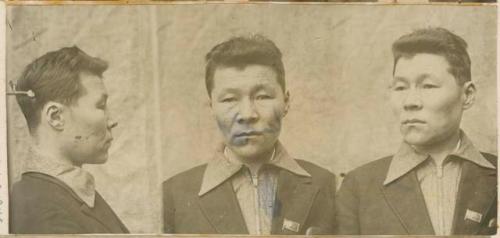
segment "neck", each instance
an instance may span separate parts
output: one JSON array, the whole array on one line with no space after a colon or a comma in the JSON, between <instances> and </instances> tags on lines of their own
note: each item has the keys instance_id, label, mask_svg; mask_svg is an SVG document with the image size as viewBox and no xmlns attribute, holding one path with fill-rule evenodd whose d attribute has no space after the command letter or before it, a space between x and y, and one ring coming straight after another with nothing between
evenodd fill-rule
<instances>
[{"instance_id":1,"label":"neck","mask_svg":"<svg viewBox=\"0 0 500 238\"><path fill-rule=\"evenodd\" d=\"M36 139L34 139L32 145L34 152L41 156L45 159L53 161L60 164L66 164L74 166L81 167L81 164L78 164L74 163L72 159L65 155L59 147L55 146L56 144L57 143L52 143L53 141L49 139L40 140Z\"/></svg>"},{"instance_id":2,"label":"neck","mask_svg":"<svg viewBox=\"0 0 500 238\"><path fill-rule=\"evenodd\" d=\"M441 165L444 160L447 156L455 151L458 143L460 139L460 130L458 130L455 132L450 136L446 139L440 142L434 143L429 145L415 146L414 147L418 152L430 155L434 161L437 165Z\"/></svg>"},{"instance_id":3,"label":"neck","mask_svg":"<svg viewBox=\"0 0 500 238\"><path fill-rule=\"evenodd\" d=\"M249 157L243 157L239 156L230 149L228 148L227 150L228 156L232 157L236 159L248 167L252 175L255 176L257 175L262 165L269 161L272 157L274 153L274 148L269 151L260 154L255 156Z\"/></svg>"}]
</instances>

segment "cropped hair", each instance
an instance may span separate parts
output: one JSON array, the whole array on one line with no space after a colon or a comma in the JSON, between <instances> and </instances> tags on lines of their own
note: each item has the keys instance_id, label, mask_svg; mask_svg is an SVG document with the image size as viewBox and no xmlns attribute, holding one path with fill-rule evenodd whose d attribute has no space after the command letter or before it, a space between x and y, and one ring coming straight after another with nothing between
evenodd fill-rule
<instances>
[{"instance_id":1,"label":"cropped hair","mask_svg":"<svg viewBox=\"0 0 500 238\"><path fill-rule=\"evenodd\" d=\"M457 83L462 86L466 81L471 81L471 61L467 49L467 44L464 39L446 29L437 27L439 28L430 28L420 29L401 37L393 43L392 50L394 59L393 70L394 75L396 64L401 57L410 58L420 53L436 54L442 56L446 59L450 66L448 70L455 78Z\"/></svg>"},{"instance_id":2,"label":"cropped hair","mask_svg":"<svg viewBox=\"0 0 500 238\"><path fill-rule=\"evenodd\" d=\"M215 72L218 67L236 67L242 69L249 65L258 65L267 66L273 69L277 75L277 80L284 92L286 87L285 78L284 65L282 61L282 53L272 41L261 35L257 34L256 35L235 37L217 45L206 55L206 65L205 78L206 88L210 97L214 84L213 80Z\"/></svg>"},{"instance_id":3,"label":"cropped hair","mask_svg":"<svg viewBox=\"0 0 500 238\"><path fill-rule=\"evenodd\" d=\"M90 56L75 46L62 48L56 51L49 52L33 61L33 62L26 66L20 78L17 80L16 91L32 91L35 95L31 97L24 95L16 95L17 101L26 119L30 133L33 133L40 123L41 117L41 111L45 104L50 101L57 102L67 105L73 104L79 97L85 93L80 82L80 77L81 73L87 73L101 77L103 73L108 67L108 63L101 59Z\"/></svg>"}]
</instances>

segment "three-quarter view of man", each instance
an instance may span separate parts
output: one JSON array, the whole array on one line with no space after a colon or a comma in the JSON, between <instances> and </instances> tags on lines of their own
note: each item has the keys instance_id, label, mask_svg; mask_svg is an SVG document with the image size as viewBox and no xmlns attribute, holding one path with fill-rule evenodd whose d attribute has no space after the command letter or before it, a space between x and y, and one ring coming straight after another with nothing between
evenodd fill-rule
<instances>
[{"instance_id":1,"label":"three-quarter view of man","mask_svg":"<svg viewBox=\"0 0 500 238\"><path fill-rule=\"evenodd\" d=\"M395 154L369 163L354 170L345 177L337 198L339 234L390 235L491 235L496 233L497 225L497 156L480 152L460 126L464 112L474 105L476 90L471 73L471 62L464 39L443 28L425 28L401 37L392 46L394 60L393 77L390 83L391 106L396 115L403 140L399 149Z\"/></svg>"}]
</instances>

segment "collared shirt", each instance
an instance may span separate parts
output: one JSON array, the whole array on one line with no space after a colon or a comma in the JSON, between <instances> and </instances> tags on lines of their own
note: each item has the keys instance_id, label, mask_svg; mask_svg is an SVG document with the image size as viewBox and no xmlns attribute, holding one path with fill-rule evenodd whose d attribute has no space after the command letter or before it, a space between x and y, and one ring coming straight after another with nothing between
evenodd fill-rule
<instances>
[{"instance_id":1,"label":"collared shirt","mask_svg":"<svg viewBox=\"0 0 500 238\"><path fill-rule=\"evenodd\" d=\"M428 213L436 235L449 235L452 233L455 208L460 181L463 161L466 160L487 168L494 169L496 168L486 159L482 155L474 146L465 134L461 131L461 137L459 142L455 151L446 157L441 164L436 165L434 161L429 155L419 153L412 147L409 144L403 143L399 150L394 156L391 162L384 185L387 185L397 179L411 171L415 170L420 187L422 193L426 204Z\"/></svg>"},{"instance_id":2,"label":"collared shirt","mask_svg":"<svg viewBox=\"0 0 500 238\"><path fill-rule=\"evenodd\" d=\"M69 162L65 163L66 162L57 161L41 154L41 153L33 149L30 152L31 155L27 161L24 173L29 172L35 172L45 174L57 178L73 190L74 193L90 207L93 208L95 200L95 185L93 176L89 173L81 168L73 165Z\"/></svg>"},{"instance_id":3,"label":"collared shirt","mask_svg":"<svg viewBox=\"0 0 500 238\"><path fill-rule=\"evenodd\" d=\"M278 142L272 157L267 164L262 166L257 177L252 177L250 171L246 166L236 159L231 157L225 156L223 152L224 147L218 149L216 157L208 163L203 179L201 188L199 194L201 196L229 179L230 179L244 219L250 235L262 235L271 234L272 219L275 208L275 203L279 171L284 169L301 176L311 176L308 172L303 169L294 159L290 157L282 145Z\"/></svg>"}]
</instances>

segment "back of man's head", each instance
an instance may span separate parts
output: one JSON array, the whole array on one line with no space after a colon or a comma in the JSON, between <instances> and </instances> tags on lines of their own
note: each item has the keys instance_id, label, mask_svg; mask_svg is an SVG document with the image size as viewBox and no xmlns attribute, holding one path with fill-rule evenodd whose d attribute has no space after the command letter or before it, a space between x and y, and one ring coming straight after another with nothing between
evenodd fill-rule
<instances>
[{"instance_id":1,"label":"back of man's head","mask_svg":"<svg viewBox=\"0 0 500 238\"><path fill-rule=\"evenodd\" d=\"M436 54L444 57L450 65L449 72L455 77L456 81L459 85L463 85L466 81L471 81L471 61L467 49L467 43L460 37L444 28L427 28L417 30L409 34L403 36L393 43L392 48L394 58L393 73L400 57L409 58L421 53Z\"/></svg>"},{"instance_id":2,"label":"back of man's head","mask_svg":"<svg viewBox=\"0 0 500 238\"><path fill-rule=\"evenodd\" d=\"M89 73L101 77L103 72L107 69L108 65L105 61L88 55L77 47L73 46L60 49L56 51L49 52L33 61L33 62L26 66L20 78L17 80L16 91L27 91L31 90L34 94L34 98L23 94L16 96L17 101L26 119L31 134L33 134L40 123L41 117L41 110L48 101L57 102L66 105L70 105L76 101L84 92L80 83L80 73Z\"/></svg>"},{"instance_id":3,"label":"back of man's head","mask_svg":"<svg viewBox=\"0 0 500 238\"><path fill-rule=\"evenodd\" d=\"M235 37L215 46L206 56L206 68L205 79L207 91L210 97L213 86L213 78L217 67L231 67L244 68L249 65L261 65L270 67L276 72L278 82L285 92L285 77L284 68L281 51L277 47L272 41L261 35L255 34L257 35Z\"/></svg>"}]
</instances>

